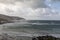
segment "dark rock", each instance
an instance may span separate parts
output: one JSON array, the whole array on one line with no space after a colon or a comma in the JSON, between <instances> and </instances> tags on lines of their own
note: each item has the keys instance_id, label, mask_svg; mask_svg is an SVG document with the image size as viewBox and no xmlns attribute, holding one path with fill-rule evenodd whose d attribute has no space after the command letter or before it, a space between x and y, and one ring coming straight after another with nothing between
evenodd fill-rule
<instances>
[{"instance_id":1,"label":"dark rock","mask_svg":"<svg viewBox=\"0 0 60 40\"><path fill-rule=\"evenodd\" d=\"M34 40L60 40L60 38L52 37L54 36L50 36L46 35L48 36L41 36L33 38L31 39Z\"/></svg>"}]
</instances>

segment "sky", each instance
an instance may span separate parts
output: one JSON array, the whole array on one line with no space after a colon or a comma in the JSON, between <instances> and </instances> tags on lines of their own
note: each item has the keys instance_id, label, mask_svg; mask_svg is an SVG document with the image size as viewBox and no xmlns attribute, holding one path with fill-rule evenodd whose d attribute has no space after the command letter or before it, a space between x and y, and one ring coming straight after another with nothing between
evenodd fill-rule
<instances>
[{"instance_id":1,"label":"sky","mask_svg":"<svg viewBox=\"0 0 60 40\"><path fill-rule=\"evenodd\" d=\"M8 15L11 16L15 16L22 17L28 20L60 20L60 0L0 0L0 14Z\"/></svg>"}]
</instances>

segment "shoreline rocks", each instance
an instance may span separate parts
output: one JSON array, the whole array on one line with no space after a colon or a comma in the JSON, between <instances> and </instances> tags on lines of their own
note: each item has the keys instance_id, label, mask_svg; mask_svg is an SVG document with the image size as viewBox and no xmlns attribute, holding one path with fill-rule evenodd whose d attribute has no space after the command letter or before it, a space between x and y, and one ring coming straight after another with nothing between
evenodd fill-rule
<instances>
[{"instance_id":1,"label":"shoreline rocks","mask_svg":"<svg viewBox=\"0 0 60 40\"><path fill-rule=\"evenodd\" d=\"M43 36L33 37L32 40L60 40L60 38L58 38L51 36L45 35L47 36Z\"/></svg>"},{"instance_id":2,"label":"shoreline rocks","mask_svg":"<svg viewBox=\"0 0 60 40\"><path fill-rule=\"evenodd\" d=\"M60 38L58 38L51 36L45 35L47 36L42 36L34 37L22 36L10 35L6 33L2 33L1 35L0 33L0 40L60 40Z\"/></svg>"}]
</instances>

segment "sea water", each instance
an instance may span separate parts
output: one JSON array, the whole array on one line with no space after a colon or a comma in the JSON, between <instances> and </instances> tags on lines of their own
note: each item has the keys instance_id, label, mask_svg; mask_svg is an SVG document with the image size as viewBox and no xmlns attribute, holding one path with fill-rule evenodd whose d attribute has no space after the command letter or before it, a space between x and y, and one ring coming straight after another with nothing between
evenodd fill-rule
<instances>
[{"instance_id":1,"label":"sea water","mask_svg":"<svg viewBox=\"0 0 60 40\"><path fill-rule=\"evenodd\" d=\"M27 21L22 21L14 23L3 24L2 27L3 25L3 29L10 31L9 33L11 33L11 31L14 31L12 33L16 33L17 31L17 35L20 34L20 35L31 36L39 36L46 35L50 35L58 37L60 37L60 21L58 20L25 20Z\"/></svg>"}]
</instances>

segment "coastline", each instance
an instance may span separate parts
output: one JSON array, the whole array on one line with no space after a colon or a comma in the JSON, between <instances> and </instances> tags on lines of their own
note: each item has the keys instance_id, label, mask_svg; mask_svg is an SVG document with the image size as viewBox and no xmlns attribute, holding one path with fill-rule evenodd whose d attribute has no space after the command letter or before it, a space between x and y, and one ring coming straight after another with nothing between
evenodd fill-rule
<instances>
[{"instance_id":1,"label":"coastline","mask_svg":"<svg viewBox=\"0 0 60 40\"><path fill-rule=\"evenodd\" d=\"M32 37L22 36L10 35L6 33L2 33L1 35L0 33L0 40L32 40Z\"/></svg>"},{"instance_id":2,"label":"coastline","mask_svg":"<svg viewBox=\"0 0 60 40\"><path fill-rule=\"evenodd\" d=\"M43 35L39 34L41 35L36 34L32 34L21 32L17 32L5 30L1 30L3 31L0 33L0 40L3 40L1 39L6 40L33 40L35 38L42 39L40 38L44 39L45 37L45 39L49 38L47 39L54 40L57 39L55 40L60 40L60 34L51 34L47 35L49 34L45 35ZM46 38L46 37L47 37L48 38ZM51 39L51 38L52 38L53 39Z\"/></svg>"},{"instance_id":3,"label":"coastline","mask_svg":"<svg viewBox=\"0 0 60 40\"><path fill-rule=\"evenodd\" d=\"M60 38L59 38L52 36L47 35L45 36L36 36L38 37L35 36L31 37L27 36L23 36L15 35L10 35L6 33L2 33L1 35L0 33L0 40L60 40Z\"/></svg>"}]
</instances>

